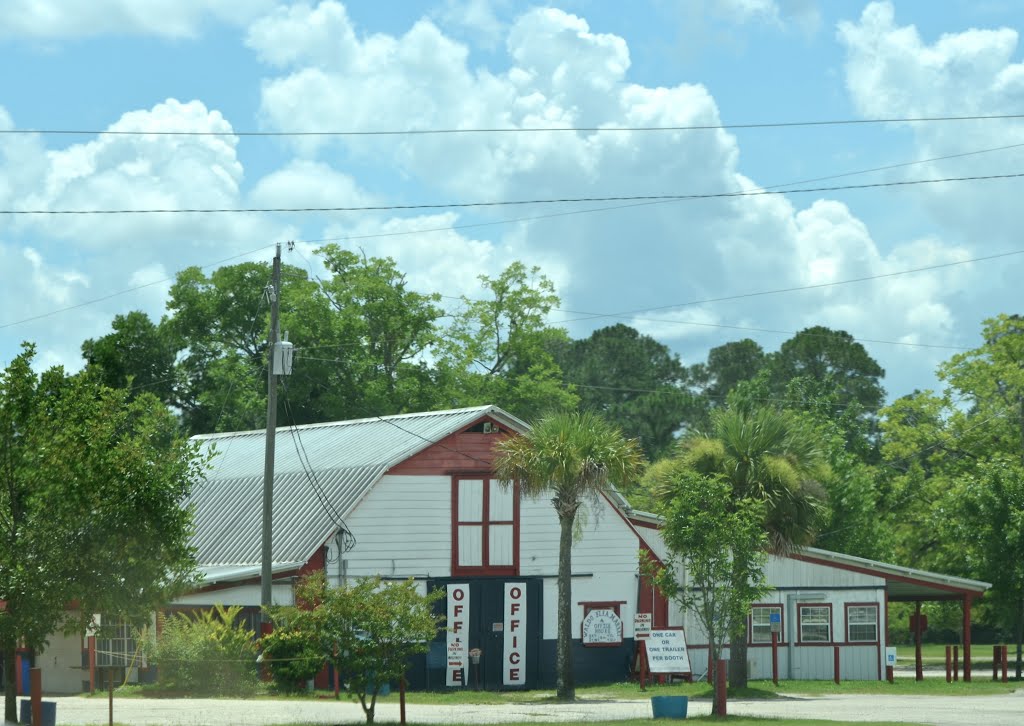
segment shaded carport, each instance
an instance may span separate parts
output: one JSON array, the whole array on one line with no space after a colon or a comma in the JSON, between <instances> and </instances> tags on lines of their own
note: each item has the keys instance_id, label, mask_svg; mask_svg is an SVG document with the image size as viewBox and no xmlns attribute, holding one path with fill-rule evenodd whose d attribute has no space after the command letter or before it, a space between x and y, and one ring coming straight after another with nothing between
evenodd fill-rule
<instances>
[{"instance_id":1,"label":"shaded carport","mask_svg":"<svg viewBox=\"0 0 1024 726\"><path fill-rule=\"evenodd\" d=\"M819 563L881 578L885 580L885 629L887 646L889 618L889 602L915 602L916 625L915 630L915 658L917 679L921 680L923 676L921 649L921 603L929 601L957 601L961 602L963 622L964 680L971 681L971 643L970 632L972 604L991 588L990 583L899 566L809 547L792 556L805 561Z\"/></svg>"}]
</instances>

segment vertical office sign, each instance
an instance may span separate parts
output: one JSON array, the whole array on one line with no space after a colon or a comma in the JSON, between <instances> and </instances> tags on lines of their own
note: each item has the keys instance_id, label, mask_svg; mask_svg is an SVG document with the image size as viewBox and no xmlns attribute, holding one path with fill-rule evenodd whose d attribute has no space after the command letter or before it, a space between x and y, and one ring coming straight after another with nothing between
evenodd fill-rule
<instances>
[{"instance_id":1,"label":"vertical office sign","mask_svg":"<svg viewBox=\"0 0 1024 726\"><path fill-rule=\"evenodd\" d=\"M526 645L526 627L527 621L526 598L526 583L505 583L504 638L503 685L525 685Z\"/></svg>"}]
</instances>

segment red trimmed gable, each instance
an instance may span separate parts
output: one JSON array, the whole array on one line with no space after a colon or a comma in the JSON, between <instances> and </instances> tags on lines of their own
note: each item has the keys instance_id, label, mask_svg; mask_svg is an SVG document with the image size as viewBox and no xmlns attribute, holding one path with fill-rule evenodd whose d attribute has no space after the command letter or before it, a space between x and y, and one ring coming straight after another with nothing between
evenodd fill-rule
<instances>
[{"instance_id":1,"label":"red trimmed gable","mask_svg":"<svg viewBox=\"0 0 1024 726\"><path fill-rule=\"evenodd\" d=\"M484 417L463 430L448 436L388 470L385 474L408 475L444 475L456 472L491 471L495 457L493 450L495 444L515 432L489 417ZM486 423L494 427L495 432L485 433L479 430Z\"/></svg>"}]
</instances>

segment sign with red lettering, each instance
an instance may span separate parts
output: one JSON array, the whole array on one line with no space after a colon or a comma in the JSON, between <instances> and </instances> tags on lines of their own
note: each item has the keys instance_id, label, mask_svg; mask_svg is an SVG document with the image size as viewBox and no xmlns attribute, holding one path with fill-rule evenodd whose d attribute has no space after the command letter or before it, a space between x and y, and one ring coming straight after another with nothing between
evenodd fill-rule
<instances>
[{"instance_id":1,"label":"sign with red lettering","mask_svg":"<svg viewBox=\"0 0 1024 726\"><path fill-rule=\"evenodd\" d=\"M447 687L465 686L468 664L469 589L468 584L447 584L447 621L445 681Z\"/></svg>"},{"instance_id":2,"label":"sign with red lettering","mask_svg":"<svg viewBox=\"0 0 1024 726\"><path fill-rule=\"evenodd\" d=\"M526 602L526 583L505 583L504 641L503 685L525 685L526 647L526 625L527 621Z\"/></svg>"}]
</instances>

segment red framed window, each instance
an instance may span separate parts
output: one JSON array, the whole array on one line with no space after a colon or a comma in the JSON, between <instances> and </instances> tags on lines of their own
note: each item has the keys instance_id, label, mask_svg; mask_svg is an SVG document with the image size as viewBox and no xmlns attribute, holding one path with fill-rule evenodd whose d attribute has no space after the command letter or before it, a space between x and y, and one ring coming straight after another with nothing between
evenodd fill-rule
<instances>
[{"instance_id":1,"label":"red framed window","mask_svg":"<svg viewBox=\"0 0 1024 726\"><path fill-rule=\"evenodd\" d=\"M879 642L879 603L847 603L845 607L846 615L847 643L867 643L874 644Z\"/></svg>"},{"instance_id":2,"label":"red framed window","mask_svg":"<svg viewBox=\"0 0 1024 726\"><path fill-rule=\"evenodd\" d=\"M832 605L828 603L814 603L812 604L798 604L798 625L799 643L806 644L815 644L822 643L827 644L832 642Z\"/></svg>"},{"instance_id":3,"label":"red framed window","mask_svg":"<svg viewBox=\"0 0 1024 726\"><path fill-rule=\"evenodd\" d=\"M517 483L511 486L485 475L468 475L454 478L452 493L453 529L452 575L518 575L519 561L519 489Z\"/></svg>"},{"instance_id":4,"label":"red framed window","mask_svg":"<svg viewBox=\"0 0 1024 726\"><path fill-rule=\"evenodd\" d=\"M785 643L784 630L785 624L782 618L783 608L781 604L754 604L751 609L749 635L749 643L753 645L771 644L771 618L773 614L777 615L780 623L780 630L777 639L779 643Z\"/></svg>"}]
</instances>

